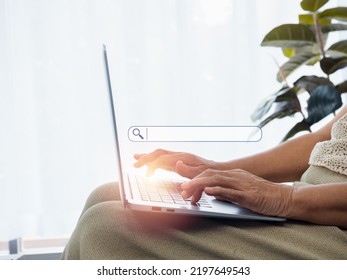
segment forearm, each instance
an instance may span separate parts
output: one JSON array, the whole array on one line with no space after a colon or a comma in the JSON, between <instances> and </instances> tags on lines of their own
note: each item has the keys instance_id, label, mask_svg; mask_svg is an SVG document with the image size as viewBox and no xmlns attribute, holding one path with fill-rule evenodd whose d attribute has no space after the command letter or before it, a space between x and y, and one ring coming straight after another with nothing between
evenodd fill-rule
<instances>
[{"instance_id":1,"label":"forearm","mask_svg":"<svg viewBox=\"0 0 347 280\"><path fill-rule=\"evenodd\" d=\"M292 201L291 206L286 216L288 218L307 221L318 224L331 225L335 225L343 228L347 228L347 183L330 183L332 184L327 184L308 186L295 188L292 194Z\"/></svg>"},{"instance_id":2,"label":"forearm","mask_svg":"<svg viewBox=\"0 0 347 280\"><path fill-rule=\"evenodd\" d=\"M311 133L295 138L267 151L251 156L237 160L234 160L220 164L220 169L224 170L239 169L243 169L258 176L274 182L286 182L299 180L304 171L308 168L308 163L310 155L315 145L319 142L329 140L331 137L331 131L333 124L345 114L347 113L347 106L344 106L339 112L331 121L315 132Z\"/></svg>"},{"instance_id":3,"label":"forearm","mask_svg":"<svg viewBox=\"0 0 347 280\"><path fill-rule=\"evenodd\" d=\"M238 169L242 169L265 179L275 182L286 182L299 180L302 174L308 167L308 161L313 148L317 142L325 140L320 134L311 133L299 137L281 144L274 148L251 156L223 163L220 164L220 169L225 170Z\"/></svg>"}]
</instances>

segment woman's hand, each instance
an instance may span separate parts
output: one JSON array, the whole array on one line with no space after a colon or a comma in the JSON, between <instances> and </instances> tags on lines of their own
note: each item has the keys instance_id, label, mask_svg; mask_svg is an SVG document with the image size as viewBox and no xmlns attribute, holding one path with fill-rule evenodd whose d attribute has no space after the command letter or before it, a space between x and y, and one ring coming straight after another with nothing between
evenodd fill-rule
<instances>
[{"instance_id":1,"label":"woman's hand","mask_svg":"<svg viewBox=\"0 0 347 280\"><path fill-rule=\"evenodd\" d=\"M148 167L147 174L149 176L153 174L155 170L159 168L175 172L182 176L190 179L195 177L202 172L207 169L212 168L218 168L218 164L216 162L199 157L193 154L182 152L175 152L159 149L147 154L135 154L134 158L138 161L134 163L134 167L141 167L145 165Z\"/></svg>"},{"instance_id":2,"label":"woman's hand","mask_svg":"<svg viewBox=\"0 0 347 280\"><path fill-rule=\"evenodd\" d=\"M293 187L281 184L271 182L256 176L243 170L235 170L225 171L208 169L203 172L190 181L182 184L181 187L183 191L181 195L185 198L192 197L192 203L198 202L201 197L203 191L208 195L215 196L217 199L236 203L255 212L266 215L286 217L291 211Z\"/></svg>"}]
</instances>

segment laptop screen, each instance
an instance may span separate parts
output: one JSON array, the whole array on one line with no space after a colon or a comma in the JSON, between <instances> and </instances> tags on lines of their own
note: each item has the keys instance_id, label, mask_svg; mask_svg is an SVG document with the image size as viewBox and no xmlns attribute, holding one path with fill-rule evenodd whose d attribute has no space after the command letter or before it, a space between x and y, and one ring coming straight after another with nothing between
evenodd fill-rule
<instances>
[{"instance_id":1,"label":"laptop screen","mask_svg":"<svg viewBox=\"0 0 347 280\"><path fill-rule=\"evenodd\" d=\"M113 95L111 83L110 73L109 69L108 58L107 53L106 46L104 43L103 47L104 61L106 73L108 90L112 115L112 123L114 131L115 140L115 144L117 161L117 170L119 181L119 187L121 200L124 207L126 206L125 192L124 187L124 181L122 167L121 162L121 158L119 146L119 141L117 128L116 119L116 118Z\"/></svg>"}]
</instances>

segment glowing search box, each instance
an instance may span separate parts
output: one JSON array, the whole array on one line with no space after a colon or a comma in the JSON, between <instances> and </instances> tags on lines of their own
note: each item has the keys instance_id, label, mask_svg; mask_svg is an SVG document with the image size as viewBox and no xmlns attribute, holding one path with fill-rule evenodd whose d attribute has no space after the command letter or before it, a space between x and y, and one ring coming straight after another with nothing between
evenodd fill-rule
<instances>
[{"instance_id":1,"label":"glowing search box","mask_svg":"<svg viewBox=\"0 0 347 280\"><path fill-rule=\"evenodd\" d=\"M262 136L262 130L257 126L131 126L128 130L128 137L130 141L135 142L257 142L261 140Z\"/></svg>"}]
</instances>

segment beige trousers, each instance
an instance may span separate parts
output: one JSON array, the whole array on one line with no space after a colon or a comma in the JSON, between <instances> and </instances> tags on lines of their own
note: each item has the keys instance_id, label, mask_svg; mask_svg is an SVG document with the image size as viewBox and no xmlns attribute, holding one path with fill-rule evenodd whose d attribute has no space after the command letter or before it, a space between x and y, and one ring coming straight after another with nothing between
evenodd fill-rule
<instances>
[{"instance_id":1,"label":"beige trousers","mask_svg":"<svg viewBox=\"0 0 347 280\"><path fill-rule=\"evenodd\" d=\"M285 223L203 218L176 216L168 216L168 214L152 214L136 213L121 206L118 194L117 184L109 183L98 188L89 196L76 227L62 255L62 259L240 259L347 259L347 231L333 226L323 226L294 221L286 221ZM307 183L324 174L320 181L347 181L347 177L321 168L312 167L304 175L309 177Z\"/></svg>"}]
</instances>

